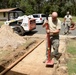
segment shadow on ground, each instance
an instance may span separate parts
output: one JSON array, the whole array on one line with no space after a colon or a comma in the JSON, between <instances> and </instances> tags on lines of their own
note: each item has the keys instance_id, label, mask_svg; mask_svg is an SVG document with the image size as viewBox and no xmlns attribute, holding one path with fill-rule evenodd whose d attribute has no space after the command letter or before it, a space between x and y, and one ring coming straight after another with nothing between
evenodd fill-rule
<instances>
[{"instance_id":1,"label":"shadow on ground","mask_svg":"<svg viewBox=\"0 0 76 75\"><path fill-rule=\"evenodd\" d=\"M28 75L30 74L25 74L13 71L11 71L8 73L4 75Z\"/></svg>"},{"instance_id":2,"label":"shadow on ground","mask_svg":"<svg viewBox=\"0 0 76 75\"><path fill-rule=\"evenodd\" d=\"M29 31L31 32L27 32L23 35L26 36L24 35L30 36L28 35L33 35L39 31Z\"/></svg>"}]
</instances>

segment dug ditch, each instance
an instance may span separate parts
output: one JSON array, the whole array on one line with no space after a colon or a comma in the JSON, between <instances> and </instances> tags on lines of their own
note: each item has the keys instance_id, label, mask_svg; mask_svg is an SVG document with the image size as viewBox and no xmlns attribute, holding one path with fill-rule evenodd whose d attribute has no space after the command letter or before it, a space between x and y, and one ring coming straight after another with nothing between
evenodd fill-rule
<instances>
[{"instance_id":1,"label":"dug ditch","mask_svg":"<svg viewBox=\"0 0 76 75\"><path fill-rule=\"evenodd\" d=\"M35 44L38 44L42 39L35 37L37 38L32 37L34 38L31 37L27 37L29 38L23 38L27 41L22 45L20 45L16 48L12 48L11 46L8 46L6 49L0 50L0 72L2 72L4 70L13 63L26 53L33 47L37 45Z\"/></svg>"}]
</instances>

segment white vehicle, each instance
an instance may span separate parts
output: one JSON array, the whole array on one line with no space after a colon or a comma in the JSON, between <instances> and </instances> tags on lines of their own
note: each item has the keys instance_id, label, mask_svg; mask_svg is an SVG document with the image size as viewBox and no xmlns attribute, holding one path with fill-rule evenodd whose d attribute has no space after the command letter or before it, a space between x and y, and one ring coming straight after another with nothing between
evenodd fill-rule
<instances>
[{"instance_id":1,"label":"white vehicle","mask_svg":"<svg viewBox=\"0 0 76 75\"><path fill-rule=\"evenodd\" d=\"M18 19L13 19L5 22L5 26L6 25L12 26L10 27L13 28L14 31L20 35L24 35L25 32L27 32L31 31L36 28L36 20L33 18L29 18L29 17L25 15L23 16L16 18Z\"/></svg>"},{"instance_id":2,"label":"white vehicle","mask_svg":"<svg viewBox=\"0 0 76 75\"><path fill-rule=\"evenodd\" d=\"M35 14L31 15L34 16L32 17L36 19L36 23L40 24L44 24L43 23L46 18L46 15L44 14Z\"/></svg>"}]
</instances>

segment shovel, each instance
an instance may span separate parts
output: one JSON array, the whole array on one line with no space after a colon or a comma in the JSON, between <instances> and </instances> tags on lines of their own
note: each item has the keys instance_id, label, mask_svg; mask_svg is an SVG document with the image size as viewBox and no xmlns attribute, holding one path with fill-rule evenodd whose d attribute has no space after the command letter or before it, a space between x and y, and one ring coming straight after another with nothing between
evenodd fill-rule
<instances>
[{"instance_id":1,"label":"shovel","mask_svg":"<svg viewBox=\"0 0 76 75\"><path fill-rule=\"evenodd\" d=\"M46 63L46 66L50 66L54 65L54 61L52 60L51 51L51 42L50 37L50 33L47 33L47 48L48 50L47 55L48 53L47 59L45 63ZM49 30L49 24L47 23L45 24L46 30ZM48 16L47 19L48 21Z\"/></svg>"}]
</instances>

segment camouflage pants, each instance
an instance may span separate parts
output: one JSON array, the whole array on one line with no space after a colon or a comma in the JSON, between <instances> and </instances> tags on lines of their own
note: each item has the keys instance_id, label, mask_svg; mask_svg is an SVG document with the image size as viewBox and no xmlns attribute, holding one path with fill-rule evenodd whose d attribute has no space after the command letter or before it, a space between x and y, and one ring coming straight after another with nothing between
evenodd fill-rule
<instances>
[{"instance_id":1,"label":"camouflage pants","mask_svg":"<svg viewBox=\"0 0 76 75\"><path fill-rule=\"evenodd\" d=\"M57 36L51 36L50 38L51 42L50 40L51 44L52 48L53 46L53 52L54 50L53 55L55 55L59 53L59 51L58 53L59 43L59 35L55 35ZM47 48L48 45L46 41L46 56L47 58L48 48L47 50L48 46Z\"/></svg>"},{"instance_id":2,"label":"camouflage pants","mask_svg":"<svg viewBox=\"0 0 76 75\"><path fill-rule=\"evenodd\" d=\"M69 29L71 25L71 22L65 22L65 26L64 33L69 33Z\"/></svg>"}]
</instances>

